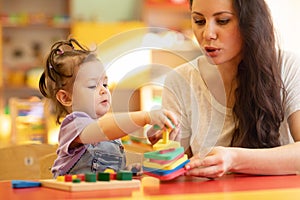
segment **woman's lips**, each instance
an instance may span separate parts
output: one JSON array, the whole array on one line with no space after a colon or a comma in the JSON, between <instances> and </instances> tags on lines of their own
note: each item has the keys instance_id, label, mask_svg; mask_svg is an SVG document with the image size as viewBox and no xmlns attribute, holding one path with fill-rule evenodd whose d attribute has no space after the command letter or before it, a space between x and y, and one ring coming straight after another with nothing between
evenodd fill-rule
<instances>
[{"instance_id":1,"label":"woman's lips","mask_svg":"<svg viewBox=\"0 0 300 200\"><path fill-rule=\"evenodd\" d=\"M211 57L215 57L218 56L218 55L220 51L220 49L215 47L206 47L204 48L207 55Z\"/></svg>"}]
</instances>

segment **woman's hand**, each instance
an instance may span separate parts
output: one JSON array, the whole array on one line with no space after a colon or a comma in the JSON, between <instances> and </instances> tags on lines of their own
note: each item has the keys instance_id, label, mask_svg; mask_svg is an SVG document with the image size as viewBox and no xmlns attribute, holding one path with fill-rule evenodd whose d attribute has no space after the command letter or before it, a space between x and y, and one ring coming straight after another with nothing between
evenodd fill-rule
<instances>
[{"instance_id":1,"label":"woman's hand","mask_svg":"<svg viewBox=\"0 0 300 200\"><path fill-rule=\"evenodd\" d=\"M190 161L185 167L187 170L186 175L196 176L210 178L217 178L222 176L231 170L233 165L233 150L232 148L220 147L215 147L203 158L201 158L201 155L196 155L191 158Z\"/></svg>"}]
</instances>

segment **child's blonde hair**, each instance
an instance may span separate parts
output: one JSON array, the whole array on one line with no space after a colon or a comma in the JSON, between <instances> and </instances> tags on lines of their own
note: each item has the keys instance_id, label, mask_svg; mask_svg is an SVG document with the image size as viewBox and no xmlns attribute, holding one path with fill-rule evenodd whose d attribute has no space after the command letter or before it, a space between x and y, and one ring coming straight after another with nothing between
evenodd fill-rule
<instances>
[{"instance_id":1,"label":"child's blonde hair","mask_svg":"<svg viewBox=\"0 0 300 200\"><path fill-rule=\"evenodd\" d=\"M61 124L60 119L70 113L68 111L56 98L56 95L59 90L64 90L72 93L73 87L77 72L79 67L92 52L87 48L83 46L75 39L71 38L71 39L59 41L53 44L50 52L47 58L44 71L41 76L39 82L39 87L40 91L45 97L50 99L55 106L56 118L56 123Z\"/></svg>"}]
</instances>

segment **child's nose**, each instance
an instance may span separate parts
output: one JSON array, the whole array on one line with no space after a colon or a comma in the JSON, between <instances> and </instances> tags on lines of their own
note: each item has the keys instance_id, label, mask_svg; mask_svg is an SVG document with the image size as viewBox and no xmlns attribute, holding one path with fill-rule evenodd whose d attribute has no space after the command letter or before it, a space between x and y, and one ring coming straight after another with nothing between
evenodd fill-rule
<instances>
[{"instance_id":1,"label":"child's nose","mask_svg":"<svg viewBox=\"0 0 300 200\"><path fill-rule=\"evenodd\" d=\"M101 86L100 89L99 94L102 95L106 93L106 88L103 86Z\"/></svg>"}]
</instances>

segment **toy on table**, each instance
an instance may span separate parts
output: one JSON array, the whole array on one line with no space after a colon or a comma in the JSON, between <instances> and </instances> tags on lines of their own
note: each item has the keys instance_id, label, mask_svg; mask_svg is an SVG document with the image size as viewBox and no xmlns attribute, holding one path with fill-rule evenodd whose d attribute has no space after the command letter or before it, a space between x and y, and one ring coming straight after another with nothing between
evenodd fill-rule
<instances>
[{"instance_id":1,"label":"toy on table","mask_svg":"<svg viewBox=\"0 0 300 200\"><path fill-rule=\"evenodd\" d=\"M40 187L41 185L41 183L37 181L33 181L17 180L13 180L11 181L12 187L13 188L25 188Z\"/></svg>"},{"instance_id":2,"label":"toy on table","mask_svg":"<svg viewBox=\"0 0 300 200\"><path fill-rule=\"evenodd\" d=\"M132 179L132 171L127 171L122 170L118 172L113 172L107 171L95 173L88 173L84 174L70 175L58 176L57 179L50 179L40 180L43 187L47 187L61 190L72 191L80 191L103 190L108 189L131 188L140 188L140 180Z\"/></svg>"},{"instance_id":3,"label":"toy on table","mask_svg":"<svg viewBox=\"0 0 300 200\"><path fill-rule=\"evenodd\" d=\"M184 167L189 161L186 154L184 154L184 148L180 146L180 142L169 140L169 130L163 130L163 134L162 138L152 147L156 151L148 152L144 153L145 160L143 163L143 170L144 174L157 178L163 181L173 179L185 173L185 169Z\"/></svg>"}]
</instances>

